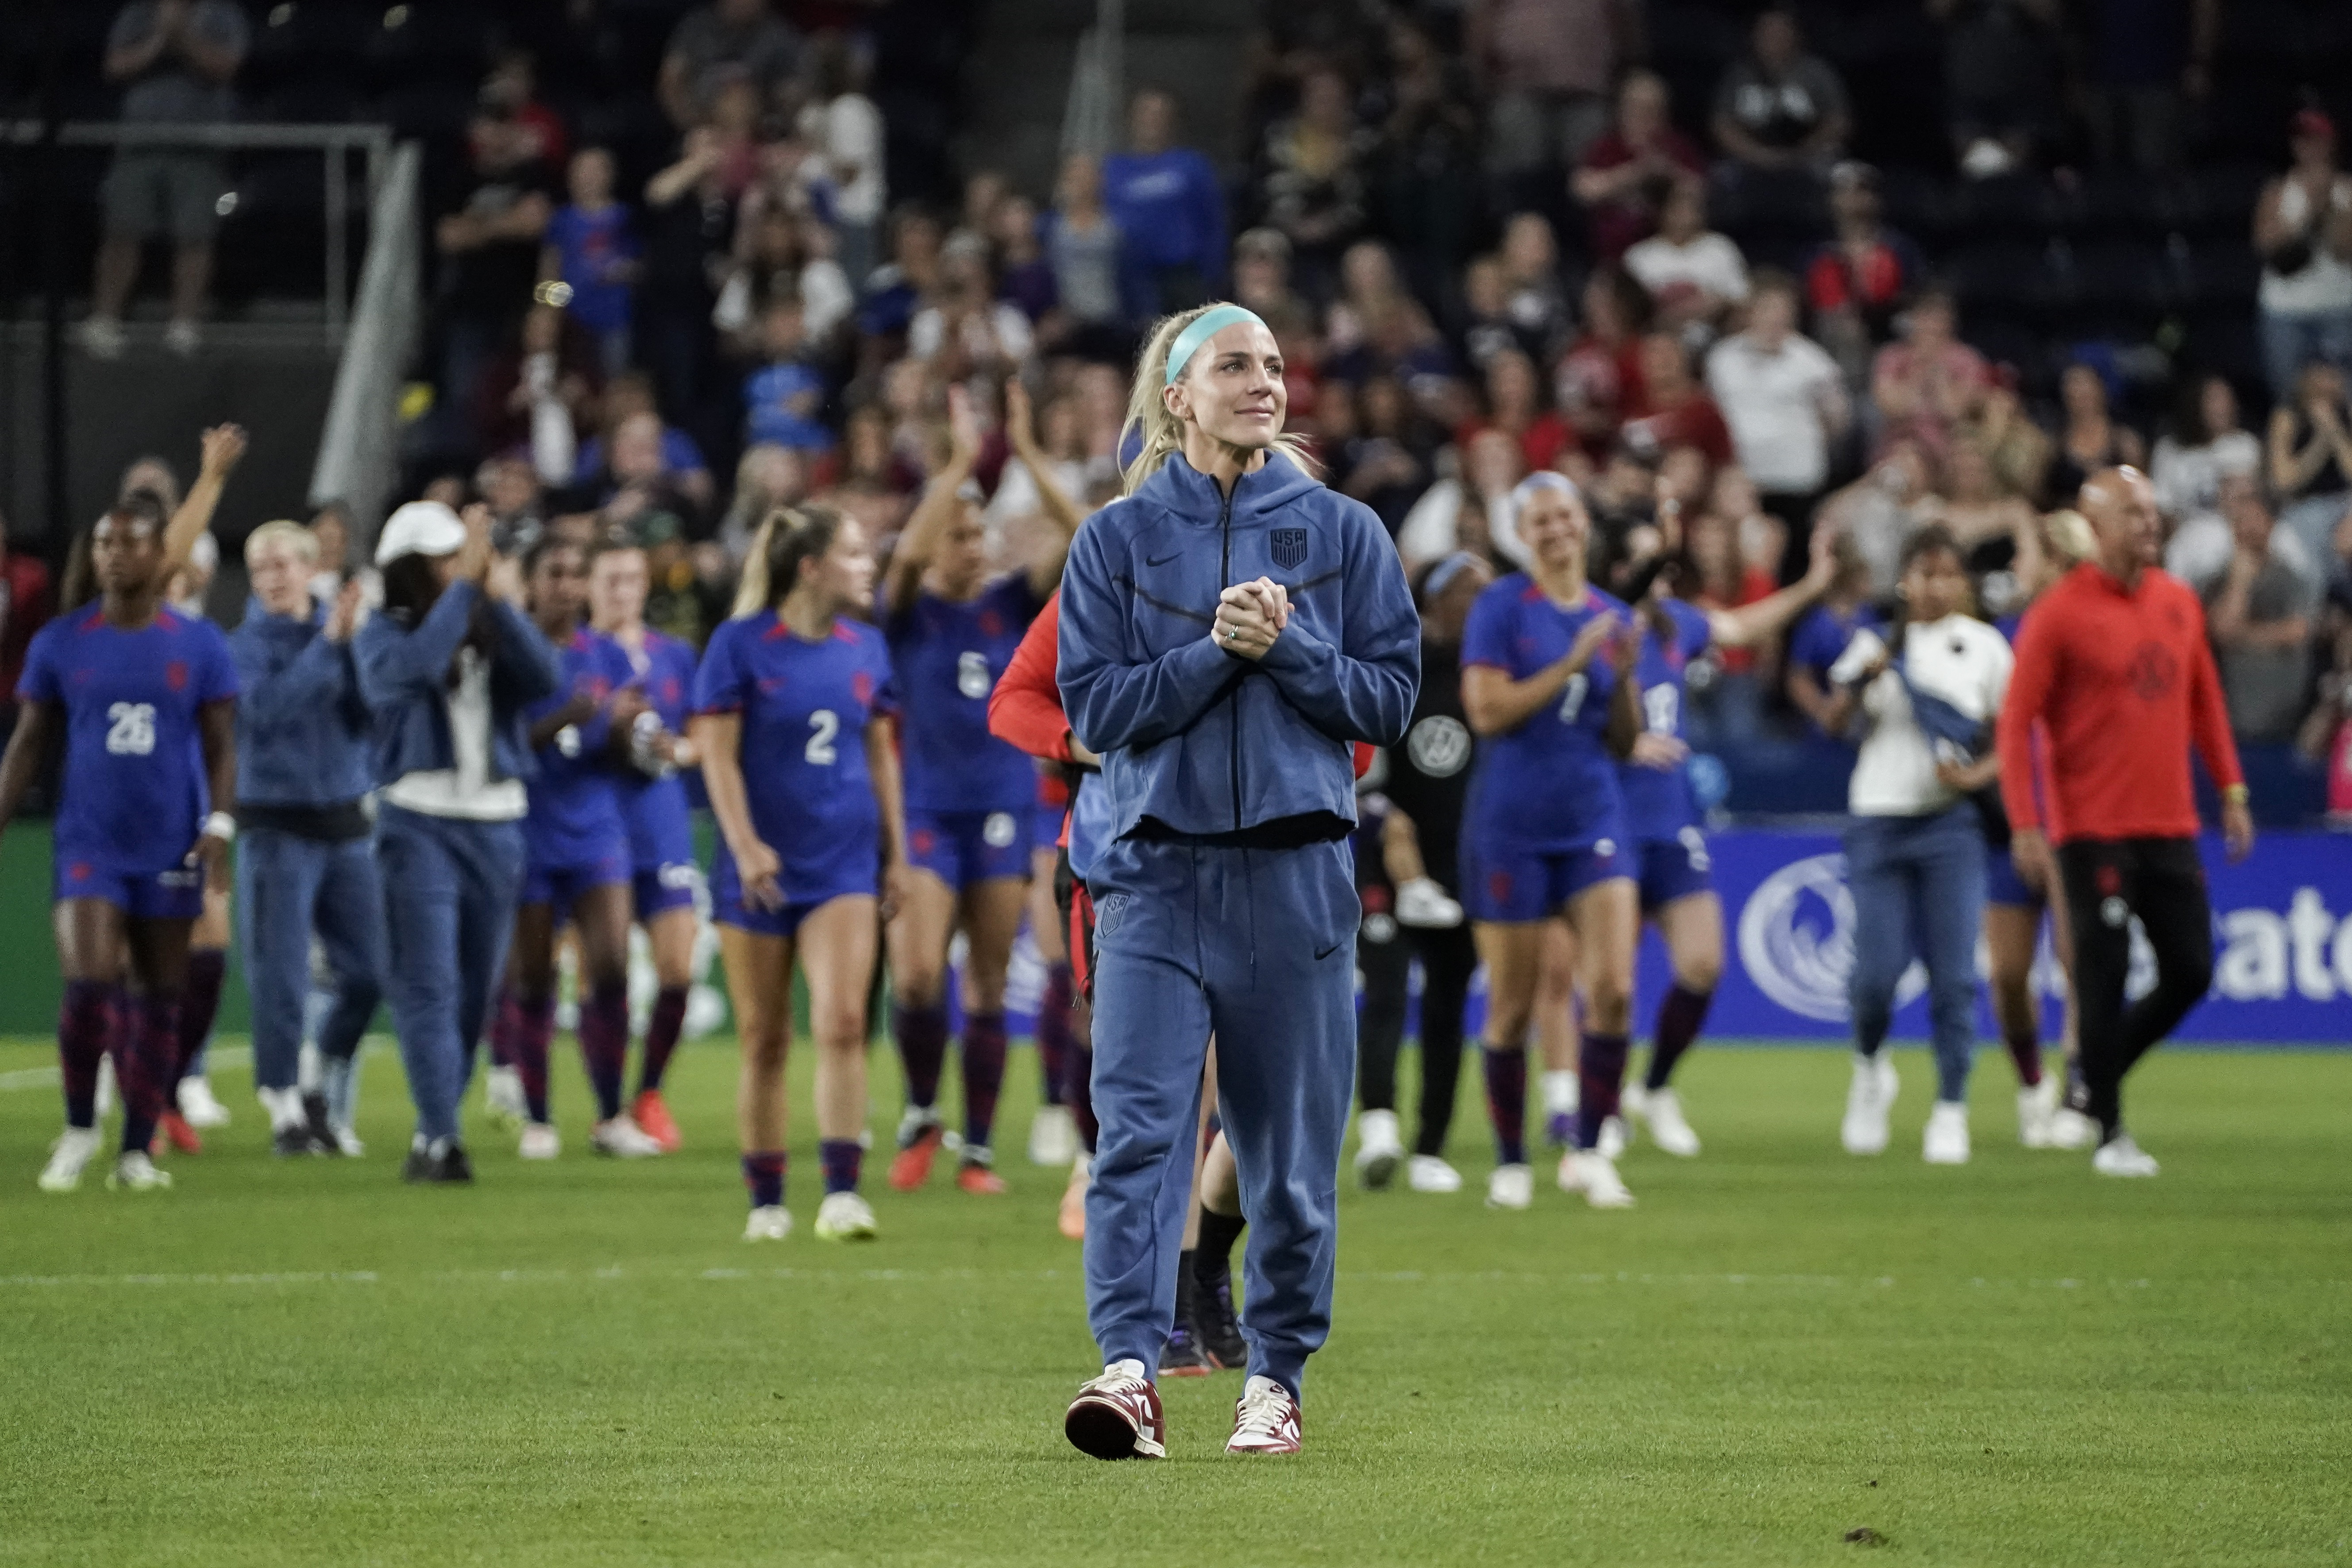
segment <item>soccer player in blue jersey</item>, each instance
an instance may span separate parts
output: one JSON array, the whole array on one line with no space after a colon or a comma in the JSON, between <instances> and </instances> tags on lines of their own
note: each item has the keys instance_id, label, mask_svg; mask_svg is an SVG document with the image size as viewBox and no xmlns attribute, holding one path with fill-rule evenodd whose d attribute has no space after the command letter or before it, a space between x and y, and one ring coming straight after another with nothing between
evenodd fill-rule
<instances>
[{"instance_id":1,"label":"soccer player in blue jersey","mask_svg":"<svg viewBox=\"0 0 2352 1568\"><path fill-rule=\"evenodd\" d=\"M694 746L687 732L697 663L694 647L645 625L644 613L650 580L646 551L635 544L603 548L591 560L589 598L592 625L625 655L646 706L635 720L625 743L625 763L617 778L631 844L633 917L646 932L656 984L631 1114L638 1126L670 1152L680 1146L679 1131L663 1097L663 1079L681 1036L688 1005L698 927L695 904L702 876L696 864L687 773L697 765Z\"/></svg>"},{"instance_id":2,"label":"soccer player in blue jersey","mask_svg":"<svg viewBox=\"0 0 2352 1568\"><path fill-rule=\"evenodd\" d=\"M5 827L59 744L64 754L54 836L57 942L66 984L58 1037L68 1122L38 1182L44 1192L73 1191L98 1146L96 1095L100 1058L111 1052L126 1110L120 1153L107 1184L136 1191L170 1185L147 1152L177 1070L179 1005L191 936L207 879L224 875L234 833L236 673L226 638L215 625L183 616L162 603L173 556L162 507L142 495L100 517L87 538L87 563L97 602L68 593L68 608L33 637L18 689L20 721L0 767L0 829Z\"/></svg>"},{"instance_id":3,"label":"soccer player in blue jersey","mask_svg":"<svg viewBox=\"0 0 2352 1568\"><path fill-rule=\"evenodd\" d=\"M1081 514L1057 485L1035 439L1026 395L1016 380L1006 384L1006 436L1036 480L1050 527L1025 568L991 579L985 525L967 485L981 451L978 421L962 389L950 389L951 452L908 522L884 579L881 616L901 694L910 892L889 931L893 1030L904 1062L908 1101L888 1179L895 1189L910 1192L926 1183L945 1131L935 1106L948 1035L947 959L957 929L967 936L961 1062L965 1120L958 1185L976 1194L1004 1191L992 1165L992 1135L1007 1050L1003 992L1026 898L1036 784L1030 758L987 731L988 698L1056 582Z\"/></svg>"},{"instance_id":4,"label":"soccer player in blue jersey","mask_svg":"<svg viewBox=\"0 0 2352 1568\"><path fill-rule=\"evenodd\" d=\"M1722 905L1712 882L1710 858L1688 775L1689 749L1683 735L1688 666L1715 648L1750 647L1773 637L1830 588L1839 573L1831 530L1813 533L1808 574L1798 583L1736 610L1707 609L1665 594L1664 574L1646 574L1650 586L1636 606L1645 631L1636 666L1643 727L1619 773L1643 920L1657 928L1668 952L1674 980L1656 1016L1647 1070L1642 1081L1624 1089L1622 1104L1629 1121L1646 1121L1659 1147L1672 1155L1696 1157L1701 1147L1671 1086L1673 1071L1704 1025L1724 963Z\"/></svg>"},{"instance_id":5,"label":"soccer player in blue jersey","mask_svg":"<svg viewBox=\"0 0 2352 1568\"><path fill-rule=\"evenodd\" d=\"M737 1117L751 1208L745 1239L783 1239L793 1224L783 1205L786 1117L784 1068L793 1028L792 974L796 958L808 988L811 1029L818 1052L814 1091L825 1194L814 1226L820 1239L871 1239L875 1215L858 1190L866 1114L867 1002L877 958L878 916L906 899L905 825L898 763L888 716L898 709L889 656L879 632L853 617L872 602L874 562L862 528L835 511L814 508L772 511L754 537L731 618L714 632L696 678L693 736L724 844L712 875L712 899L742 1054Z\"/></svg>"},{"instance_id":6,"label":"soccer player in blue jersey","mask_svg":"<svg viewBox=\"0 0 2352 1568\"><path fill-rule=\"evenodd\" d=\"M1634 665L1639 636L1627 606L1587 580L1591 516L1571 480L1545 470L1528 477L1514 493L1519 529L1533 555L1529 570L1503 576L1475 603L1463 638L1462 699L1470 727L1482 740L1464 828L1462 889L1489 983L1484 1065L1499 1157L1486 1199L1491 1206L1525 1209L1533 1198L1525 1140L1526 1037L1532 1012L1545 920L1563 913L1576 934L1584 1011L1579 1061L1580 1089L1574 1143L1560 1163L1559 1184L1599 1207L1628 1207L1633 1200L1599 1142L1603 1123L1615 1113L1625 1064L1639 911L1617 763L1631 752L1642 728Z\"/></svg>"},{"instance_id":7,"label":"soccer player in blue jersey","mask_svg":"<svg viewBox=\"0 0 2352 1568\"><path fill-rule=\"evenodd\" d=\"M506 996L499 1022L521 1077L528 1118L519 1150L524 1159L553 1159L561 1146L549 1112L547 1070L556 998L556 933L567 922L578 932L582 968L576 1032L598 1110L590 1145L599 1153L629 1159L661 1153L661 1146L637 1125L621 1103L628 1039L627 951L632 885L630 844L614 754L646 706L634 671L619 646L585 626L588 572L583 548L550 535L535 545L523 561L530 611L538 629L560 656L558 689L523 712L538 761L524 821L525 873L509 946Z\"/></svg>"}]
</instances>

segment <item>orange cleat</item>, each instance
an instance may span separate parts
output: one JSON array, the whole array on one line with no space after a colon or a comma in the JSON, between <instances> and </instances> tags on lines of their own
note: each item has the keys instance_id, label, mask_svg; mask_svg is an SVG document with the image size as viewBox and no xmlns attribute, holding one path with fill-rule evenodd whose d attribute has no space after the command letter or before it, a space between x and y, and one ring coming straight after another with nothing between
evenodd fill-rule
<instances>
[{"instance_id":1,"label":"orange cleat","mask_svg":"<svg viewBox=\"0 0 2352 1568\"><path fill-rule=\"evenodd\" d=\"M965 1163L961 1166L956 1176L956 1184L960 1190L975 1195L992 1196L1004 1194L1008 1190L1005 1182L988 1166L976 1163Z\"/></svg>"},{"instance_id":2,"label":"orange cleat","mask_svg":"<svg viewBox=\"0 0 2352 1568\"><path fill-rule=\"evenodd\" d=\"M665 1153L675 1153L681 1148L682 1139L659 1089L649 1089L639 1093L632 1106L632 1115L640 1129L657 1142Z\"/></svg>"},{"instance_id":3,"label":"orange cleat","mask_svg":"<svg viewBox=\"0 0 2352 1568\"><path fill-rule=\"evenodd\" d=\"M938 1123L932 1123L924 1127L912 1143L900 1150L892 1161L887 1176L889 1185L896 1191L908 1194L921 1188L929 1180L933 1162L943 1142L944 1131Z\"/></svg>"},{"instance_id":4,"label":"orange cleat","mask_svg":"<svg viewBox=\"0 0 2352 1568\"><path fill-rule=\"evenodd\" d=\"M201 1153L203 1146L200 1135L177 1109L163 1111L158 1121L156 1137L169 1143L173 1150L180 1153L193 1155Z\"/></svg>"},{"instance_id":5,"label":"orange cleat","mask_svg":"<svg viewBox=\"0 0 2352 1568\"><path fill-rule=\"evenodd\" d=\"M1060 1235L1072 1241L1083 1241L1086 1232L1086 1197L1091 1183L1087 1164L1083 1156L1074 1166L1071 1178L1061 1199L1057 1224Z\"/></svg>"}]
</instances>

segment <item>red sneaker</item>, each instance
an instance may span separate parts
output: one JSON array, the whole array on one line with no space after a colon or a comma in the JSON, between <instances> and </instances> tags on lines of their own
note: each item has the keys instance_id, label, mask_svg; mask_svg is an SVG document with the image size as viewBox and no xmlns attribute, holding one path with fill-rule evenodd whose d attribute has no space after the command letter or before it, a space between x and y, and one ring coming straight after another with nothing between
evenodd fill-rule
<instances>
[{"instance_id":1,"label":"red sneaker","mask_svg":"<svg viewBox=\"0 0 2352 1568\"><path fill-rule=\"evenodd\" d=\"M1282 1384L1263 1375L1251 1377L1236 1407L1236 1425L1225 1450L1232 1454L1286 1455L1300 1451L1301 1418L1298 1403Z\"/></svg>"},{"instance_id":2,"label":"red sneaker","mask_svg":"<svg viewBox=\"0 0 2352 1568\"><path fill-rule=\"evenodd\" d=\"M944 1131L938 1123L932 1123L923 1128L912 1143L900 1150L892 1161L887 1176L889 1185L896 1191L908 1193L919 1189L928 1182L935 1156L942 1145Z\"/></svg>"},{"instance_id":3,"label":"red sneaker","mask_svg":"<svg viewBox=\"0 0 2352 1568\"><path fill-rule=\"evenodd\" d=\"M203 1146L201 1137L178 1110L169 1110L161 1114L157 1123L157 1135L168 1142L173 1150L184 1154L194 1155L201 1153Z\"/></svg>"},{"instance_id":4,"label":"red sneaker","mask_svg":"<svg viewBox=\"0 0 2352 1568\"><path fill-rule=\"evenodd\" d=\"M1005 1182L988 1166L973 1163L961 1164L956 1178L956 1184L960 1190L974 1195L990 1196L1003 1195L1008 1190Z\"/></svg>"},{"instance_id":5,"label":"red sneaker","mask_svg":"<svg viewBox=\"0 0 2352 1568\"><path fill-rule=\"evenodd\" d=\"M1066 1415L1066 1434L1076 1447L1099 1459L1165 1457L1165 1429L1161 1404L1155 1387L1144 1375L1141 1362L1128 1360L1108 1365L1100 1375L1084 1384Z\"/></svg>"},{"instance_id":6,"label":"red sneaker","mask_svg":"<svg viewBox=\"0 0 2352 1568\"><path fill-rule=\"evenodd\" d=\"M640 1129L658 1143L665 1153L676 1153L681 1147L681 1137L659 1089L651 1088L641 1092L634 1102L631 1114Z\"/></svg>"}]
</instances>

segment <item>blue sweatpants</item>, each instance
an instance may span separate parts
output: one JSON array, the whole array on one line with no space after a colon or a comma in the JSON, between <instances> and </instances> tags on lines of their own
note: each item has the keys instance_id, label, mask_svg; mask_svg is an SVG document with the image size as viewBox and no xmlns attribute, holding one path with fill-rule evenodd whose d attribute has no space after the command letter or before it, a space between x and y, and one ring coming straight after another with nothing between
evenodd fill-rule
<instances>
[{"instance_id":1,"label":"blue sweatpants","mask_svg":"<svg viewBox=\"0 0 2352 1568\"><path fill-rule=\"evenodd\" d=\"M385 985L422 1138L457 1137L458 1113L493 989L503 972L525 855L520 824L475 822L432 816L385 805L376 824L375 850L384 889L389 954Z\"/></svg>"},{"instance_id":2,"label":"blue sweatpants","mask_svg":"<svg viewBox=\"0 0 2352 1568\"><path fill-rule=\"evenodd\" d=\"M1126 840L1108 846L1087 876L1097 904L1091 1093L1100 1128L1088 1196L1085 1256L1089 1323L1107 1363L1132 1357L1154 1370L1172 1324L1180 1250L1190 1194L1204 1057L1213 1032L1217 1041L1219 1111L1236 1160L1247 1237L1243 1335L1250 1346L1249 1370L1300 1393L1305 1361L1327 1338L1336 1253L1336 1178L1355 1073L1354 935L1360 918L1349 846L1339 841L1279 851Z\"/></svg>"},{"instance_id":3,"label":"blue sweatpants","mask_svg":"<svg viewBox=\"0 0 2352 1568\"><path fill-rule=\"evenodd\" d=\"M1875 1055L1888 1030L1899 984L1916 953L1927 965L1932 1037L1941 1101L1965 1102L1975 1032L1976 952L1985 900L1985 842L1977 809L1964 802L1939 814L1919 816L1855 816L1846 831L1847 873L1854 911L1854 958L1849 994L1857 1046L1864 1055Z\"/></svg>"},{"instance_id":4,"label":"blue sweatpants","mask_svg":"<svg viewBox=\"0 0 2352 1568\"><path fill-rule=\"evenodd\" d=\"M311 939L315 931L335 976L331 1004L315 1036L323 1058L349 1061L380 1002L386 963L385 905L373 847L366 837L328 843L270 828L253 827L241 834L237 856L236 905L245 972L252 1005L256 1086L271 1090L296 1087L311 981Z\"/></svg>"}]
</instances>

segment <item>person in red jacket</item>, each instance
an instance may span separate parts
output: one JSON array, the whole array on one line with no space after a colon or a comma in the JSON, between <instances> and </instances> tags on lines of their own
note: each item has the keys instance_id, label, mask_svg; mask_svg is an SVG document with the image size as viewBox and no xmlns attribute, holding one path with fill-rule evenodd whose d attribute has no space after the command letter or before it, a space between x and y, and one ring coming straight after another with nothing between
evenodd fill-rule
<instances>
[{"instance_id":1,"label":"person in red jacket","mask_svg":"<svg viewBox=\"0 0 2352 1568\"><path fill-rule=\"evenodd\" d=\"M1999 723L2002 795L2012 827L2012 859L2029 888L2061 887L2076 947L2074 983L2087 1113L2101 1128L2095 1169L2106 1175L2154 1176L2158 1166L2124 1131L2119 1091L2124 1074L2206 994L2214 961L2208 889L2194 841L2199 828L2187 754L2192 743L2221 792L2224 842L2233 862L2251 851L2254 826L2199 600L2192 589L2155 566L2162 547L2161 522L2148 479L2129 467L2103 469L2083 485L2079 507L2097 535L2098 556L2076 567L2035 603L2021 627L2014 669ZM2126 1006L2132 917L2137 916L2158 961L2155 988ZM2034 786L2031 738L2037 720L2045 728L2050 818L2063 825L2053 854Z\"/></svg>"}]
</instances>

